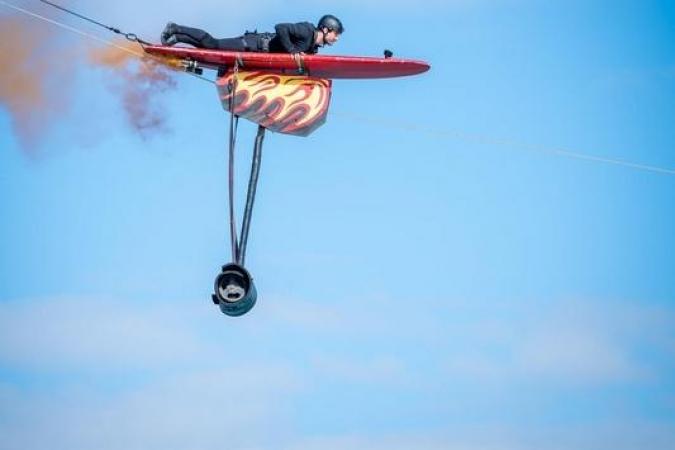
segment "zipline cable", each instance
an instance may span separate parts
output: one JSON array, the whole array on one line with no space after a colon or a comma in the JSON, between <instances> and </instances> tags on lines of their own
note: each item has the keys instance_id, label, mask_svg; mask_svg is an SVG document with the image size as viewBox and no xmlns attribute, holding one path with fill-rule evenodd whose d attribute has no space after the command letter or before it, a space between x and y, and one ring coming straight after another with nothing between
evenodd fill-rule
<instances>
[{"instance_id":1,"label":"zipline cable","mask_svg":"<svg viewBox=\"0 0 675 450\"><path fill-rule=\"evenodd\" d=\"M638 163L612 158L602 157L567 149L529 143L511 139L501 139L475 133L469 133L425 126L416 123L388 118L370 116L346 111L331 111L332 115L362 124L368 123L392 129L411 131L436 137L451 139L503 148L516 149L522 149L534 152L550 154L570 158L608 164L665 175L675 175L675 169L664 168L657 166Z\"/></svg>"},{"instance_id":2,"label":"zipline cable","mask_svg":"<svg viewBox=\"0 0 675 450\"><path fill-rule=\"evenodd\" d=\"M46 22L63 29L111 47L115 48L142 59L148 58L153 60L166 66L166 61L161 58L142 52L135 51L127 47L122 46L113 42L83 31L76 28L52 19L9 3L4 0L0 0L0 4L30 17ZM191 76L214 85L215 81L192 72L178 71ZM134 41L143 47L145 41L138 39Z\"/></svg>"},{"instance_id":3,"label":"zipline cable","mask_svg":"<svg viewBox=\"0 0 675 450\"><path fill-rule=\"evenodd\" d=\"M139 39L136 34L132 33L123 33L120 29L106 25L91 18L78 13L61 6L49 1L45 0L38 0L41 2L55 8L79 18L104 28L114 33L122 35L129 40L134 42L138 42L142 44L150 44Z\"/></svg>"},{"instance_id":4,"label":"zipline cable","mask_svg":"<svg viewBox=\"0 0 675 450\"><path fill-rule=\"evenodd\" d=\"M116 48L141 58L146 56L144 53L136 52L128 48L119 45L107 40L91 34L87 33L75 28L57 21L27 10L12 4L8 3L4 0L0 0L0 4L14 10L37 19L50 23L61 28L88 38L99 42Z\"/></svg>"}]
</instances>

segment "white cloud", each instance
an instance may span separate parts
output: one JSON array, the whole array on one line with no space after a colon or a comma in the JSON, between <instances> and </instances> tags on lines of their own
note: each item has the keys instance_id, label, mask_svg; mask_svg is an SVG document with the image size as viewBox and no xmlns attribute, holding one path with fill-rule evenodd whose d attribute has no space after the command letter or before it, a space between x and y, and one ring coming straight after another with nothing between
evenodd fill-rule
<instances>
[{"instance_id":1,"label":"white cloud","mask_svg":"<svg viewBox=\"0 0 675 450\"><path fill-rule=\"evenodd\" d=\"M660 353L667 352L672 320L664 319L670 315L667 311L654 311L625 304L585 301L562 301L557 304L524 302L508 318L483 320L479 318L464 326L465 344L463 348L448 352L445 368L453 376L473 379L478 378L486 382L510 383L517 380L554 385L584 385L595 386L614 383L645 381L657 376L659 368L640 358L640 347L649 346L652 350Z\"/></svg>"},{"instance_id":2,"label":"white cloud","mask_svg":"<svg viewBox=\"0 0 675 450\"><path fill-rule=\"evenodd\" d=\"M527 426L467 425L429 433L372 435L354 434L324 436L302 439L284 448L284 450L311 450L315 449L330 450L346 449L373 450L405 450L414 449L437 450L631 450L669 450L675 443L675 432L671 427L642 423L624 423L612 425L580 426L576 425L558 426Z\"/></svg>"},{"instance_id":3,"label":"white cloud","mask_svg":"<svg viewBox=\"0 0 675 450\"><path fill-rule=\"evenodd\" d=\"M153 381L137 388L116 394L77 388L58 388L45 392L29 393L17 390L2 394L3 405L12 405L12 409L3 413L0 422L0 433L3 437L3 450L50 448L56 450L92 449L136 449L159 448L176 450L190 448L208 449L265 447L269 438L284 436L287 425L287 402L289 395L298 389L298 379L288 367L265 365L234 366L206 372L195 372Z\"/></svg>"},{"instance_id":4,"label":"white cloud","mask_svg":"<svg viewBox=\"0 0 675 450\"><path fill-rule=\"evenodd\" d=\"M0 385L0 433L3 450L23 450L45 448L57 450L90 449L176 449L269 448L269 440L286 434L289 400L306 385L305 374L292 364L247 354L245 319L227 319L213 306L203 302L169 303L131 303L119 300L83 297L28 299L0 304L0 365L23 375ZM228 339L233 329L238 339ZM30 383L34 376L38 381L37 386Z\"/></svg>"},{"instance_id":5,"label":"white cloud","mask_svg":"<svg viewBox=\"0 0 675 450\"><path fill-rule=\"evenodd\" d=\"M134 307L114 299L88 298L42 298L0 303L0 360L8 364L40 370L88 367L98 369L148 368L192 361L204 356L209 350L208 342L201 342L188 329L194 323L186 323L184 312L177 308L166 308L160 303L149 306Z\"/></svg>"},{"instance_id":6,"label":"white cloud","mask_svg":"<svg viewBox=\"0 0 675 450\"><path fill-rule=\"evenodd\" d=\"M285 334L293 339L310 340L299 348L312 371L346 381L407 380L411 383L423 374L415 368L409 352L399 355L389 351L391 345L414 346L437 361L450 376L510 383L531 380L550 385L598 385L646 380L663 375L660 367L638 357L640 346L649 346L653 351L673 353L672 321L666 312L613 304L611 313L606 313L607 304L588 301L563 301L554 305L528 302L513 305L513 314L502 316L454 311L451 302L416 310L402 308L403 303L393 299L361 298L346 299L335 305L319 301L308 302L266 294L250 315L242 319L224 318L215 307L199 302L139 304L135 305L112 299L88 298L34 299L0 304L0 362L33 370L46 370L76 368L80 370L131 370L175 367L186 364L206 364L213 359L245 357L247 347L225 348L222 341L235 336L260 354L262 348ZM363 349L357 357L335 347L331 352L311 344L316 339L328 342L351 342ZM443 319L457 315L451 323Z\"/></svg>"},{"instance_id":7,"label":"white cloud","mask_svg":"<svg viewBox=\"0 0 675 450\"><path fill-rule=\"evenodd\" d=\"M365 382L379 372L382 380L390 377L424 385L435 378L425 379L409 349L413 346L436 362L445 376L491 384L536 383L550 388L587 386L592 387L630 383L644 384L668 376L667 360L675 355L673 329L675 317L668 309L652 308L626 302L613 302L597 300L498 301L433 301L420 308L410 309L404 300L366 297L343 299L336 305L320 301L306 302L288 298L277 298L266 303L258 313L270 330L283 327L296 333L334 342L355 342L367 356L356 358L334 351L327 355L313 355L315 368L347 381L359 378ZM382 351L398 345L406 349L401 356ZM645 348L658 357L650 359L643 358Z\"/></svg>"},{"instance_id":8,"label":"white cloud","mask_svg":"<svg viewBox=\"0 0 675 450\"><path fill-rule=\"evenodd\" d=\"M407 372L404 361L400 358L393 355L386 356L380 355L367 358L357 358L345 356L338 356L334 354L328 355L317 355L312 360L314 368L318 371L321 377L325 379L347 381L345 382L375 384L380 386L385 385L398 384L405 379Z\"/></svg>"},{"instance_id":9,"label":"white cloud","mask_svg":"<svg viewBox=\"0 0 675 450\"><path fill-rule=\"evenodd\" d=\"M326 385L342 388L376 389L380 394L439 390L439 401L447 401L447 385L469 380L476 389L469 397L457 398L457 407L473 407L472 414L487 414L472 402L490 407L499 402L479 390L498 381L517 398L526 383L554 390L569 385L603 386L614 382L642 380L644 368L630 350L648 328L649 339L669 341L671 321L660 312L612 306L611 318L602 305L588 306L590 302L564 302L557 306L534 304L514 308L513 315L466 313L457 302L445 304L456 315L449 321L440 301L409 315L394 299L350 299L334 307L268 297L249 316L237 319L224 318L215 307L195 307L196 302L139 304L110 299L82 298L29 299L0 304L0 361L5 366L40 375L49 388L5 381L0 388L0 433L3 437L3 450L60 449L234 449L279 448L290 450L348 448L364 450L392 450L414 448L471 450L668 449L674 434L655 425L626 423L599 430L589 425L584 429L548 428L515 425L511 428L459 429L438 434L428 433L395 435L385 432L324 435L297 430L303 403L316 394L322 399L335 398L323 391ZM446 373L435 373L432 367L412 367L410 348L446 367ZM435 417L440 425L458 426L452 417ZM57 382L49 384L50 372L66 369L68 376L57 375ZM286 337L290 340L279 347L265 348ZM361 305L358 316L351 315L354 305ZM358 351L348 351L350 343L358 346Z\"/></svg>"},{"instance_id":10,"label":"white cloud","mask_svg":"<svg viewBox=\"0 0 675 450\"><path fill-rule=\"evenodd\" d=\"M266 302L264 310L260 312L265 319L309 333L316 333L322 337L331 336L347 339L375 339L389 336L431 340L438 339L448 331L445 325L434 314L433 308L426 304L427 309L420 307L411 308L408 302L377 295L345 293L342 299L332 302L314 299L310 301L280 296Z\"/></svg>"},{"instance_id":11,"label":"white cloud","mask_svg":"<svg viewBox=\"0 0 675 450\"><path fill-rule=\"evenodd\" d=\"M540 330L527 337L518 350L518 364L523 373L535 377L545 377L562 380L567 379L575 380L580 379L588 381L620 381L633 378L639 375L640 370L631 359L627 350L595 330L584 328L577 328L561 326L546 330Z\"/></svg>"}]
</instances>

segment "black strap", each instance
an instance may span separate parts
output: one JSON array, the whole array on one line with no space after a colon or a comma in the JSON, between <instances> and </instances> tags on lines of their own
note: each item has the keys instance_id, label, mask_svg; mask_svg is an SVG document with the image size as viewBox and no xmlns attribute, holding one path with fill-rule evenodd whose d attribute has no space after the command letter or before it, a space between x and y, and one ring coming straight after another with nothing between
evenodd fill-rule
<instances>
[{"instance_id":1,"label":"black strap","mask_svg":"<svg viewBox=\"0 0 675 450\"><path fill-rule=\"evenodd\" d=\"M230 128L229 151L228 178L229 210L230 236L232 257L232 261L237 262L239 253L236 224L234 212L234 161L235 155L236 133L238 122L238 117L234 113L237 82L238 68L237 64L235 64L233 73L231 90L230 105Z\"/></svg>"},{"instance_id":2,"label":"black strap","mask_svg":"<svg viewBox=\"0 0 675 450\"><path fill-rule=\"evenodd\" d=\"M254 204L261 162L262 152L262 146L265 132L265 128L259 124L253 154L251 172L248 185L247 198L242 225L241 235L238 249L239 251L237 261L239 265L244 266L246 253L247 243L250 226L252 211Z\"/></svg>"}]
</instances>

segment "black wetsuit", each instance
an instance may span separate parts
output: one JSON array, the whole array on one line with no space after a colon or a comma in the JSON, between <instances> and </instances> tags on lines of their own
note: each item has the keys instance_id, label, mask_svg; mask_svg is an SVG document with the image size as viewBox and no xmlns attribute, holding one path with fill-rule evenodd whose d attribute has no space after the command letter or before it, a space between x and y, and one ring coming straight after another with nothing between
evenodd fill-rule
<instances>
[{"instance_id":1,"label":"black wetsuit","mask_svg":"<svg viewBox=\"0 0 675 450\"><path fill-rule=\"evenodd\" d=\"M283 53L317 53L318 47L315 43L316 27L308 21L294 24L286 23L275 25L275 33L268 33L246 32L242 37L217 39L205 31L200 29L176 25L172 30L178 42L189 44L200 48L239 51Z\"/></svg>"}]
</instances>

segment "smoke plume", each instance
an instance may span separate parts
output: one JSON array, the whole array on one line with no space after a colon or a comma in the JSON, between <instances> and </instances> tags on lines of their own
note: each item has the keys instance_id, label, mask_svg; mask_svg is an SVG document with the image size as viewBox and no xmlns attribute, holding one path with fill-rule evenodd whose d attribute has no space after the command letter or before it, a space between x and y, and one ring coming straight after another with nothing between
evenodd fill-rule
<instances>
[{"instance_id":1,"label":"smoke plume","mask_svg":"<svg viewBox=\"0 0 675 450\"><path fill-rule=\"evenodd\" d=\"M73 83L78 67L87 62L96 67L109 71L107 83L110 90L121 103L131 128L143 138L148 138L158 132L168 132L166 113L160 102L161 94L177 86L172 71L156 61L144 57L143 50L139 45L123 40L115 43L116 47L106 47L89 50L88 41L65 34L51 25L15 16L0 16L0 54L3 64L0 74L0 107L9 113L11 126L20 146L31 155L35 155L37 149L51 127L66 124L71 117L67 113L78 91ZM91 116L86 120L96 120Z\"/></svg>"},{"instance_id":2,"label":"smoke plume","mask_svg":"<svg viewBox=\"0 0 675 450\"><path fill-rule=\"evenodd\" d=\"M115 47L98 48L89 52L89 60L92 64L112 70L116 74L110 81L110 88L120 99L132 127L145 139L156 132L167 131L167 116L158 101L161 94L176 87L176 82L171 71L163 65L152 59L144 56L142 48L137 44L127 41L122 40L115 42Z\"/></svg>"},{"instance_id":3,"label":"smoke plume","mask_svg":"<svg viewBox=\"0 0 675 450\"><path fill-rule=\"evenodd\" d=\"M31 152L39 142L40 138L51 125L57 114L65 105L62 93L67 92L69 81L64 75L63 67L56 53L48 51L45 44L52 41L53 36L48 29L34 26L31 22L0 15L0 57L4 63L0 73L0 106L6 108L10 115L11 123L21 146ZM59 85L59 89L51 89L54 85Z\"/></svg>"}]
</instances>

